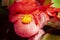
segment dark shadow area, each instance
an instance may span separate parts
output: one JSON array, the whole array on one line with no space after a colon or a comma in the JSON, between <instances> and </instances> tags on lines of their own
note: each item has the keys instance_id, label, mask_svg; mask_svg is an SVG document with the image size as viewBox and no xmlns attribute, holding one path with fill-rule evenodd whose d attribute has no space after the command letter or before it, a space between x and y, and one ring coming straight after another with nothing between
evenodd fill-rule
<instances>
[{"instance_id":1,"label":"dark shadow area","mask_svg":"<svg viewBox=\"0 0 60 40\"><path fill-rule=\"evenodd\" d=\"M0 5L0 40L29 40L27 38L23 38L15 34L13 26L13 24L8 21L9 18L8 17L9 13L7 9L6 10L7 6L1 7Z\"/></svg>"},{"instance_id":2,"label":"dark shadow area","mask_svg":"<svg viewBox=\"0 0 60 40\"><path fill-rule=\"evenodd\" d=\"M48 25L45 25L44 28L43 28L46 33L49 33L55 35L59 35L60 37L60 29L57 29L52 27Z\"/></svg>"}]
</instances>

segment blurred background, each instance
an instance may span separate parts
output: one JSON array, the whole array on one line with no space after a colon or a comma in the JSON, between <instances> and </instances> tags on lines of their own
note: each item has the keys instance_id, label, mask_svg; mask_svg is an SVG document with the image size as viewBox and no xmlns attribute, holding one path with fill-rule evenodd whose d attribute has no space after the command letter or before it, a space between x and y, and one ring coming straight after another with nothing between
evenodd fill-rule
<instances>
[{"instance_id":1,"label":"blurred background","mask_svg":"<svg viewBox=\"0 0 60 40\"><path fill-rule=\"evenodd\" d=\"M12 0L0 0L0 40L29 40L27 38L23 38L16 35L14 31L13 24L8 21L9 17L8 19L9 12L8 11L8 7L14 3L14 1ZM60 20L55 18L52 18L45 26L44 28L43 28L46 33L42 38L42 40L60 40ZM59 3L60 5L60 0L45 0L42 5L46 5L52 2L53 3L55 3L51 6L53 7L60 8L60 7ZM38 1L39 1L40 0L38 0ZM56 21L53 21L54 20Z\"/></svg>"}]
</instances>

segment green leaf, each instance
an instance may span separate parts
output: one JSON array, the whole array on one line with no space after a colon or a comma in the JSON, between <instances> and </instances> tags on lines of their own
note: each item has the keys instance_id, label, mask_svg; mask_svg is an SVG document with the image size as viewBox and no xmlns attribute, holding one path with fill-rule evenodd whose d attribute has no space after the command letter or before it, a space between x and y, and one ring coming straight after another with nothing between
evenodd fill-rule
<instances>
[{"instance_id":1,"label":"green leaf","mask_svg":"<svg viewBox=\"0 0 60 40\"><path fill-rule=\"evenodd\" d=\"M51 0L52 3L55 3L51 6L53 7L60 8L60 0Z\"/></svg>"},{"instance_id":2,"label":"green leaf","mask_svg":"<svg viewBox=\"0 0 60 40\"><path fill-rule=\"evenodd\" d=\"M44 35L42 39L43 40L60 40L60 36L47 33L47 34Z\"/></svg>"}]
</instances>

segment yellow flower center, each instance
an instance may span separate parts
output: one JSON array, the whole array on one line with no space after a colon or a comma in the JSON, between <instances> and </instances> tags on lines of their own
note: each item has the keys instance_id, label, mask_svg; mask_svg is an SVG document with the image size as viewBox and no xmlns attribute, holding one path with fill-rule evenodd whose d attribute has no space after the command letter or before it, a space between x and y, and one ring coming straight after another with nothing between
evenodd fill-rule
<instances>
[{"instance_id":1,"label":"yellow flower center","mask_svg":"<svg viewBox=\"0 0 60 40\"><path fill-rule=\"evenodd\" d=\"M25 23L26 24L31 22L32 21L32 17L30 15L26 14L22 17L22 23Z\"/></svg>"}]
</instances>

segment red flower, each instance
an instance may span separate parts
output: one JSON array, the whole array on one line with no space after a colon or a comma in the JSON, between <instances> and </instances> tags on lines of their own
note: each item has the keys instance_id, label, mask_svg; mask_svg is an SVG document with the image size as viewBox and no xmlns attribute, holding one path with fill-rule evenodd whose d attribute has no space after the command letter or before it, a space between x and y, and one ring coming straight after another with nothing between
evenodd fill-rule
<instances>
[{"instance_id":1,"label":"red flower","mask_svg":"<svg viewBox=\"0 0 60 40\"><path fill-rule=\"evenodd\" d=\"M16 2L9 8L9 11L10 11L9 20L10 22L14 23L14 29L17 35L22 36L22 37L32 37L33 36L40 32L40 31L43 27L48 22L49 19L49 16L53 16L53 17L56 16L56 13L55 12L60 12L60 10L58 9L50 7L50 4L46 6L39 6L35 1L31 1L31 0L28 1L28 0L23 0L19 2ZM44 2L45 0L40 0L41 2ZM37 34L40 35L40 34ZM50 15L48 16L48 15ZM43 34L43 33L42 34Z\"/></svg>"}]
</instances>

